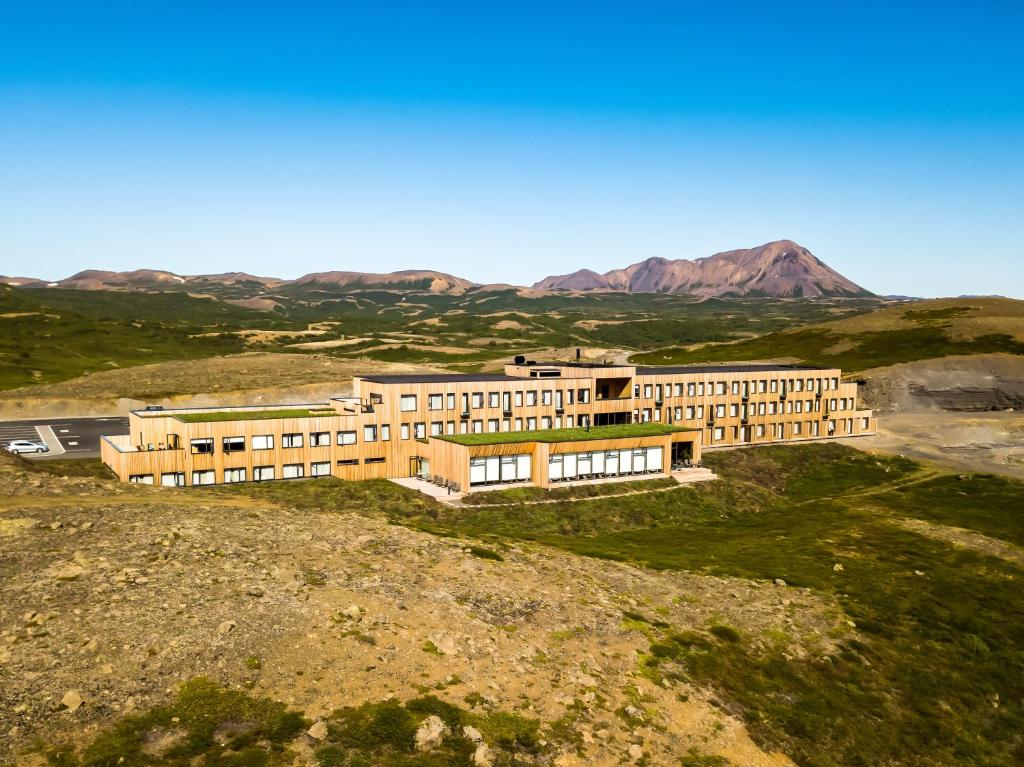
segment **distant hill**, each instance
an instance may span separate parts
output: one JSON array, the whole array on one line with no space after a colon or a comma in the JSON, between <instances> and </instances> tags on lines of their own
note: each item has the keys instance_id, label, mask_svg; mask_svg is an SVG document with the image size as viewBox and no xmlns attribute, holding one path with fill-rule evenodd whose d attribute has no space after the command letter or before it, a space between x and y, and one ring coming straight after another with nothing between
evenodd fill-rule
<instances>
[{"instance_id":1,"label":"distant hill","mask_svg":"<svg viewBox=\"0 0 1024 767\"><path fill-rule=\"evenodd\" d=\"M433 293L458 293L475 286L476 283L445 273L428 270L406 270L390 273L367 273L344 271L333 271L308 274L286 284L295 285L322 284L337 287L365 288L374 287L417 289Z\"/></svg>"},{"instance_id":2,"label":"distant hill","mask_svg":"<svg viewBox=\"0 0 1024 767\"><path fill-rule=\"evenodd\" d=\"M183 276L166 270L144 269L122 272L89 269L53 283L26 277L0 277L0 282L21 287L55 287L85 290L148 291L179 291L205 294L233 301L259 300L269 308L268 291L299 295L374 290L460 295L475 292L511 290L530 298L548 292L583 292L600 291L684 295L700 299L731 296L744 297L869 297L873 295L826 265L805 248L787 239L754 248L728 251L697 260L654 258L603 274L585 268L568 275L546 277L529 288L501 284L487 285L435 270L406 270L384 273L348 271L323 271L288 280L239 272Z\"/></svg>"},{"instance_id":3,"label":"distant hill","mask_svg":"<svg viewBox=\"0 0 1024 767\"><path fill-rule=\"evenodd\" d=\"M869 296L869 292L831 268L802 246L790 240L780 240L753 248L722 252L697 260L651 258L624 268L600 274L586 268L568 275L546 277L533 286L538 289L580 291L603 290L643 293L666 293L692 295L707 298L734 295L745 296L800 297L840 296Z\"/></svg>"}]
</instances>

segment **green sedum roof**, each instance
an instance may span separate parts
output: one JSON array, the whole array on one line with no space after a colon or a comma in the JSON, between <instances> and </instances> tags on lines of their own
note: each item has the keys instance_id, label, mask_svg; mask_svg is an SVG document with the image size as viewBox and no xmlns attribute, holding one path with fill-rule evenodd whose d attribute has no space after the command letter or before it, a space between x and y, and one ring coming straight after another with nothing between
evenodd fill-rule
<instances>
[{"instance_id":1,"label":"green sedum roof","mask_svg":"<svg viewBox=\"0 0 1024 767\"><path fill-rule=\"evenodd\" d=\"M658 423L635 423L615 425L591 427L589 431L581 427L513 432L484 433L438 436L432 437L466 446L497 444L537 442L549 443L659 436L686 431L698 431L693 429Z\"/></svg>"},{"instance_id":2,"label":"green sedum roof","mask_svg":"<svg viewBox=\"0 0 1024 767\"><path fill-rule=\"evenodd\" d=\"M260 420L318 417L340 415L336 410L328 408L320 409L298 408L288 409L265 410L259 411L233 410L192 413L162 413L183 422L190 423ZM155 411L151 415L161 415L161 411Z\"/></svg>"}]
</instances>

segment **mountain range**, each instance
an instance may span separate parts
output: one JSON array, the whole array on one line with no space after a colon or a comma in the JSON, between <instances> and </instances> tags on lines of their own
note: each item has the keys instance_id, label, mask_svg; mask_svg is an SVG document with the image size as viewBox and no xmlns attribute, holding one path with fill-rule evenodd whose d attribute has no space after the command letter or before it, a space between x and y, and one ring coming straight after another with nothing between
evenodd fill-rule
<instances>
[{"instance_id":1,"label":"mountain range","mask_svg":"<svg viewBox=\"0 0 1024 767\"><path fill-rule=\"evenodd\" d=\"M530 291L664 293L706 298L727 296L806 297L837 296L868 296L872 294L819 260L809 250L790 240L779 240L755 248L727 251L694 260L654 258L601 274L586 268L566 275L549 276L534 284ZM200 291L214 286L244 288L259 294L290 286L355 290L380 289L417 291L439 294L459 294L477 290L517 289L508 285L482 285L456 276L432 270L408 270L389 273L334 271L312 273L293 280L257 276L241 272L187 276L161 270L142 269L128 272L86 270L54 283L33 278L0 276L0 283L23 287L55 287L85 290L126 290L133 291L174 290Z\"/></svg>"}]
</instances>

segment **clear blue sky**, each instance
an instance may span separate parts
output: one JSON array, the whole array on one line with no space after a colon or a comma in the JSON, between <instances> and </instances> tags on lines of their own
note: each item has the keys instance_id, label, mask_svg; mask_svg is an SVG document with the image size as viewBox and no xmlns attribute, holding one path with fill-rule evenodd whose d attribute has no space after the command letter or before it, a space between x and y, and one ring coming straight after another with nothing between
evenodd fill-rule
<instances>
[{"instance_id":1,"label":"clear blue sky","mask_svg":"<svg viewBox=\"0 0 1024 767\"><path fill-rule=\"evenodd\" d=\"M877 292L933 296L988 292L1024 297L1024 2L1010 2L563 2L156 3L134 2L42 2L6 3L0 11L0 273L58 278L84 268L166 268L183 274L235 270L289 277L316 270L434 268L482 281L523 283L586 266L602 272L653 256L694 258L785 237L799 241L846 275Z\"/></svg>"}]
</instances>

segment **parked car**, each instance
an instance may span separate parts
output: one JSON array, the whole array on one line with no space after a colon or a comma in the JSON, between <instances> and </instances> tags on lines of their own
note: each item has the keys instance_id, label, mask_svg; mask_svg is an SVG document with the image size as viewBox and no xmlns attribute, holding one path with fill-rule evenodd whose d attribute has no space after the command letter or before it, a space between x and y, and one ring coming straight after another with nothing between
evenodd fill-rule
<instances>
[{"instance_id":1,"label":"parked car","mask_svg":"<svg viewBox=\"0 0 1024 767\"><path fill-rule=\"evenodd\" d=\"M27 440L16 440L9 443L5 449L13 454L30 453L40 453L47 452L50 450L44 443Z\"/></svg>"}]
</instances>

